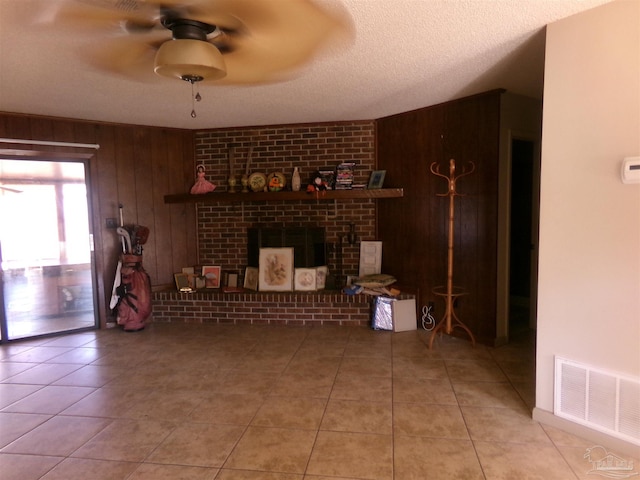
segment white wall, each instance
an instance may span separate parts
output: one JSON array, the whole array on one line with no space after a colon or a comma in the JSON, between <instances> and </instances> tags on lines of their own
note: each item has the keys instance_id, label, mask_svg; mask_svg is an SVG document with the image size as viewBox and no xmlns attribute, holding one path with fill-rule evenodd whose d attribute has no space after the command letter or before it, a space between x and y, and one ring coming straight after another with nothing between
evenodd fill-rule
<instances>
[{"instance_id":1,"label":"white wall","mask_svg":"<svg viewBox=\"0 0 640 480\"><path fill-rule=\"evenodd\" d=\"M547 29L542 150L536 408L551 412L553 408L553 355L561 355L573 360L640 378L640 184L626 185L621 183L620 168L622 159L627 156L640 156L640 2L636 0L619 0L549 25Z\"/></svg>"}]
</instances>

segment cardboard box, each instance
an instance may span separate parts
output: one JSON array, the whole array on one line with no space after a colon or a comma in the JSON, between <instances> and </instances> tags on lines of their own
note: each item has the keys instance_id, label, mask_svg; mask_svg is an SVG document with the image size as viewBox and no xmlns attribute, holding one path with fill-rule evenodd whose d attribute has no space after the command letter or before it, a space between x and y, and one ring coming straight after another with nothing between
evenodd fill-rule
<instances>
[{"instance_id":1,"label":"cardboard box","mask_svg":"<svg viewBox=\"0 0 640 480\"><path fill-rule=\"evenodd\" d=\"M416 303L415 299L409 299L405 300L397 300L392 303L393 329L394 332L417 330Z\"/></svg>"}]
</instances>

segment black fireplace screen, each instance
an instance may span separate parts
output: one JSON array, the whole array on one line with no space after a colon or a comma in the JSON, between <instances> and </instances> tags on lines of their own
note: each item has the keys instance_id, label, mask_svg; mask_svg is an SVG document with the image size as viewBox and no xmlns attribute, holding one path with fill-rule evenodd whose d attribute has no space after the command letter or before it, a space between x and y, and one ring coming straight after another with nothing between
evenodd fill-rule
<instances>
[{"instance_id":1,"label":"black fireplace screen","mask_svg":"<svg viewBox=\"0 0 640 480\"><path fill-rule=\"evenodd\" d=\"M249 228L247 236L248 240L248 266L259 267L259 254L260 248L294 247L294 268L312 267L326 265L327 259L325 236L325 229L321 227L284 227L282 228Z\"/></svg>"}]
</instances>

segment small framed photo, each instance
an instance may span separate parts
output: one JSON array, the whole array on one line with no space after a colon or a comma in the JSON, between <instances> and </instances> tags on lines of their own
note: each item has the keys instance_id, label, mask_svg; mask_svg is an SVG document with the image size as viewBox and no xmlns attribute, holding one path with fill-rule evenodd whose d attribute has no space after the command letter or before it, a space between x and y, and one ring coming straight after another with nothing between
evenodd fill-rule
<instances>
[{"instance_id":1,"label":"small framed photo","mask_svg":"<svg viewBox=\"0 0 640 480\"><path fill-rule=\"evenodd\" d=\"M254 267L246 267L245 271L244 280L244 288L252 290L258 290L258 284L259 272L258 268Z\"/></svg>"},{"instance_id":2,"label":"small framed photo","mask_svg":"<svg viewBox=\"0 0 640 480\"><path fill-rule=\"evenodd\" d=\"M205 288L220 288L221 284L221 266L202 266L202 276L205 277Z\"/></svg>"},{"instance_id":3,"label":"small framed photo","mask_svg":"<svg viewBox=\"0 0 640 480\"><path fill-rule=\"evenodd\" d=\"M321 290L325 288L326 282L326 278L328 274L328 267L326 266L318 266L320 267L316 267L316 290Z\"/></svg>"},{"instance_id":4,"label":"small framed photo","mask_svg":"<svg viewBox=\"0 0 640 480\"><path fill-rule=\"evenodd\" d=\"M297 291L315 291L316 289L317 272L315 268L296 268L294 276L294 289Z\"/></svg>"},{"instance_id":5,"label":"small framed photo","mask_svg":"<svg viewBox=\"0 0 640 480\"><path fill-rule=\"evenodd\" d=\"M258 286L260 291L289 291L293 290L294 261L294 248L260 248L259 255L259 273Z\"/></svg>"},{"instance_id":6,"label":"small framed photo","mask_svg":"<svg viewBox=\"0 0 640 480\"><path fill-rule=\"evenodd\" d=\"M381 189L383 185L385 176L386 174L386 170L376 170L371 173L367 189Z\"/></svg>"},{"instance_id":7,"label":"small framed photo","mask_svg":"<svg viewBox=\"0 0 640 480\"><path fill-rule=\"evenodd\" d=\"M189 278L187 274L182 273L174 274L174 278L177 290L181 292L189 292L193 291L193 290L189 283Z\"/></svg>"}]
</instances>

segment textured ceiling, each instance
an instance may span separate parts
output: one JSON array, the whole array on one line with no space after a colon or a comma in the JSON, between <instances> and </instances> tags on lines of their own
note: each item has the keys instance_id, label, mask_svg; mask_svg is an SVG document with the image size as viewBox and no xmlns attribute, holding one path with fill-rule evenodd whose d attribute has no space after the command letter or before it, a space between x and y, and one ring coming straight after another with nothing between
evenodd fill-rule
<instances>
[{"instance_id":1,"label":"textured ceiling","mask_svg":"<svg viewBox=\"0 0 640 480\"><path fill-rule=\"evenodd\" d=\"M196 104L197 118L191 118L191 88L187 83L150 74L140 81L102 72L91 66L77 51L90 46L99 46L108 39L103 32L55 27L42 18L58 0L0 0L0 111L123 123L197 129L221 127L373 119L439 103L495 88L505 88L515 93L542 98L545 25L611 0L341 0L317 0L318 5L332 7L339 3L348 13L354 26L354 40L346 45L330 45L292 78L280 83L258 86L228 86L201 84L199 90L204 100Z\"/></svg>"}]
</instances>

